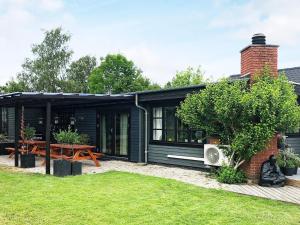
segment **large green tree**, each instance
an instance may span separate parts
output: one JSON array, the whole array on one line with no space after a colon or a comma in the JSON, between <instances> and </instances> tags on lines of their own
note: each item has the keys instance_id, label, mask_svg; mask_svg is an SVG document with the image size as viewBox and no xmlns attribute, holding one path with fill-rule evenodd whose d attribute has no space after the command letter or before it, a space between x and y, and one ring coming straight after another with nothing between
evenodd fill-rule
<instances>
[{"instance_id":1,"label":"large green tree","mask_svg":"<svg viewBox=\"0 0 300 225\"><path fill-rule=\"evenodd\" d=\"M181 105L177 112L182 121L192 127L202 129L206 132L208 136L217 135L221 138L221 143L231 146L224 151L230 158L231 163L236 170L245 160L249 160L255 154L265 148L269 140L273 137L276 132L284 132L299 127L300 117L300 108L297 102L297 95L295 94L293 85L289 83L287 79L284 75L280 75L278 79L274 79L269 69L265 68L261 75L256 76L250 87L246 81L239 81L231 82L226 79L214 84L208 84L206 89L196 94L189 95Z\"/></svg>"},{"instance_id":2,"label":"large green tree","mask_svg":"<svg viewBox=\"0 0 300 225\"><path fill-rule=\"evenodd\" d=\"M185 70L177 72L174 78L164 86L167 88L169 88L184 87L189 86L202 84L207 82L206 78L205 80L204 77L204 73L200 66L195 69L196 68L189 67Z\"/></svg>"},{"instance_id":3,"label":"large green tree","mask_svg":"<svg viewBox=\"0 0 300 225\"><path fill-rule=\"evenodd\" d=\"M108 54L106 57L101 59L100 66L94 69L91 74L89 78L89 89L91 93L107 93L105 92L117 93L138 91L154 89L158 89L159 87L157 84L152 84L150 80L142 76L142 71L136 67L133 61L129 60L124 56L120 54Z\"/></svg>"},{"instance_id":4,"label":"large green tree","mask_svg":"<svg viewBox=\"0 0 300 225\"><path fill-rule=\"evenodd\" d=\"M88 84L88 80L89 76L95 67L96 67L97 61L95 57L87 56L85 56L78 59L78 60L71 63L66 72L66 77L64 90L65 92L80 93L88 93L89 91Z\"/></svg>"},{"instance_id":5,"label":"large green tree","mask_svg":"<svg viewBox=\"0 0 300 225\"><path fill-rule=\"evenodd\" d=\"M63 91L63 87L64 85L62 81L65 79L65 73L67 66L69 63L72 55L72 51L68 48L68 43L71 37L68 33L63 32L62 28L57 28L49 31L45 31L45 36L42 42L38 44L34 44L31 51L33 56L32 58L26 58L24 63L22 65L22 71L17 74L17 78L7 83L3 90L8 91L12 91L16 90L21 91L35 91L54 92Z\"/></svg>"}]
</instances>

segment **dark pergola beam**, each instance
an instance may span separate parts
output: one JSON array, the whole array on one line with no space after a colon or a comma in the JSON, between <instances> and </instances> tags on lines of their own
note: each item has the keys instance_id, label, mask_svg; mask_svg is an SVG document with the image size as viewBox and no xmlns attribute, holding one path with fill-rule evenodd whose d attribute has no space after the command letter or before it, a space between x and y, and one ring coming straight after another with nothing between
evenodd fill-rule
<instances>
[{"instance_id":1,"label":"dark pergola beam","mask_svg":"<svg viewBox=\"0 0 300 225\"><path fill-rule=\"evenodd\" d=\"M51 102L48 101L46 107L46 174L50 174L50 147L51 123Z\"/></svg>"},{"instance_id":2,"label":"dark pergola beam","mask_svg":"<svg viewBox=\"0 0 300 225\"><path fill-rule=\"evenodd\" d=\"M15 147L15 167L18 167L19 165L19 140L20 124L20 112L21 112L20 108L20 104L16 102L15 105L15 145L14 143Z\"/></svg>"}]
</instances>

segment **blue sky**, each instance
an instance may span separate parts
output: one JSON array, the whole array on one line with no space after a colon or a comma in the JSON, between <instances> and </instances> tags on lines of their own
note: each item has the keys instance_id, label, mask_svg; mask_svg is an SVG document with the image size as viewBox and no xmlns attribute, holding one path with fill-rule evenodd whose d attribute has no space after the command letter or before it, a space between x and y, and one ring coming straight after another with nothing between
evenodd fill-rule
<instances>
[{"instance_id":1,"label":"blue sky","mask_svg":"<svg viewBox=\"0 0 300 225\"><path fill-rule=\"evenodd\" d=\"M221 0L210 1L164 0L141 1L133 0L67 0L0 0L0 63L0 84L3 84L21 70L20 66L26 57L30 55L30 48L32 43L41 41L43 34L43 29L49 29L60 26L72 34L71 47L74 51L73 60L88 54L99 58L109 53L121 53L135 62L137 66L143 70L144 75L161 84L165 83L173 77L176 71L184 69L189 66L201 66L205 72L205 76L214 79L231 74L240 73L240 50L250 43L251 36L258 32L266 34L268 44L280 44L279 55L279 68L300 66L300 13L299 15L300 1L268 0L237 1Z\"/></svg>"}]
</instances>

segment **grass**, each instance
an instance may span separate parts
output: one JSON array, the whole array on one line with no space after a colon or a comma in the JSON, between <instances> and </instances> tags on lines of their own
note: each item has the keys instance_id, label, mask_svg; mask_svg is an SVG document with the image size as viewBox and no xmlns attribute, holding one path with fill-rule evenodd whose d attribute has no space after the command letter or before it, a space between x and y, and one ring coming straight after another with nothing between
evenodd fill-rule
<instances>
[{"instance_id":1,"label":"grass","mask_svg":"<svg viewBox=\"0 0 300 225\"><path fill-rule=\"evenodd\" d=\"M201 188L172 180L165 179L120 172L110 172L103 174L86 175L74 177L60 178L35 174L26 174L9 171L0 167L0 224L44 224L74 224L78 225L107 224L181 224L211 224L215 225L220 224L275 224L300 224L300 206L276 201L241 195L224 191Z\"/></svg>"}]
</instances>

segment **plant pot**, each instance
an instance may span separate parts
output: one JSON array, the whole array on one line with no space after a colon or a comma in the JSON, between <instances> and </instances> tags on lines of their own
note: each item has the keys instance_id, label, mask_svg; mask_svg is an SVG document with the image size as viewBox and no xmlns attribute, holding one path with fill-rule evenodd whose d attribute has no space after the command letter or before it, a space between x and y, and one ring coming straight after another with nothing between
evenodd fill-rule
<instances>
[{"instance_id":1,"label":"plant pot","mask_svg":"<svg viewBox=\"0 0 300 225\"><path fill-rule=\"evenodd\" d=\"M73 161L71 164L71 171L72 175L82 175L82 164L81 162Z\"/></svg>"},{"instance_id":2,"label":"plant pot","mask_svg":"<svg viewBox=\"0 0 300 225\"><path fill-rule=\"evenodd\" d=\"M60 159L56 160L54 160L53 163L53 175L55 176L62 177L71 175L71 162L66 160Z\"/></svg>"},{"instance_id":3,"label":"plant pot","mask_svg":"<svg viewBox=\"0 0 300 225\"><path fill-rule=\"evenodd\" d=\"M35 155L33 154L23 154L25 155L21 155L21 168L34 168L35 166Z\"/></svg>"},{"instance_id":4,"label":"plant pot","mask_svg":"<svg viewBox=\"0 0 300 225\"><path fill-rule=\"evenodd\" d=\"M296 169L292 168L287 168L286 167L282 168L282 170L283 174L287 176L291 176L294 175L294 170Z\"/></svg>"},{"instance_id":5,"label":"plant pot","mask_svg":"<svg viewBox=\"0 0 300 225\"><path fill-rule=\"evenodd\" d=\"M294 175L296 175L298 171L298 167L295 167L294 170Z\"/></svg>"}]
</instances>

